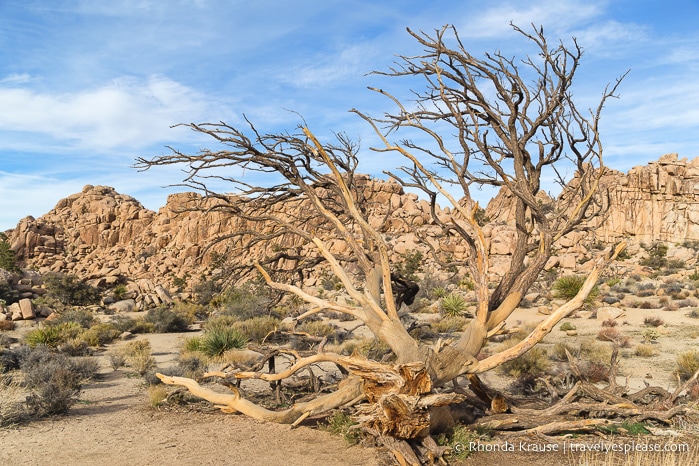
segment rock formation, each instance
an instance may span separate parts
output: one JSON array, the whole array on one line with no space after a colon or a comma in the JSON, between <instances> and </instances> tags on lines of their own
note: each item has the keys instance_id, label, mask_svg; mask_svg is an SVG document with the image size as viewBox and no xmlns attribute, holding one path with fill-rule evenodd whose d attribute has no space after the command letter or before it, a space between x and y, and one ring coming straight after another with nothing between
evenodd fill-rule
<instances>
[{"instance_id":1,"label":"rock formation","mask_svg":"<svg viewBox=\"0 0 699 466\"><path fill-rule=\"evenodd\" d=\"M205 212L188 209L193 205L210 202L193 193L172 194L158 213L148 210L132 197L118 193L111 187L86 185L81 192L60 200L52 210L39 218L27 217L8 233L10 243L22 265L37 270L39 274L53 271L74 274L96 286L112 287L118 283L126 283L128 295L123 299L132 299L140 309L169 302L172 295L182 291L182 282L191 283L216 273L215 253L225 253L225 245L219 245L203 255L205 246L219 236L249 227L240 218L216 211ZM583 269L593 254L593 245L600 242L609 243L623 239L632 244L662 242L679 243L699 240L699 158L689 161L670 154L644 166L634 167L627 175L610 169L604 178L611 204L604 222L592 225L592 233L574 233L563 239L551 264L571 270ZM387 220L387 233L397 255L419 247L411 228L420 228L422 234L436 243L440 232L430 221L428 203L403 190L397 183L366 178L362 181L367 197L371 199L370 220L376 226ZM512 204L506 191L502 191L488 204L485 214L492 221L484 228L492 257L491 271L496 274L506 270L514 232L512 225ZM15 286L21 285L22 299L42 293L33 278L16 279ZM465 248L454 245L445 245L456 258L464 254ZM237 258L244 261L263 255L265 251L251 250L248 257ZM341 241L330 245L338 253L344 246ZM439 215L449 214L446 207Z\"/></svg>"}]
</instances>

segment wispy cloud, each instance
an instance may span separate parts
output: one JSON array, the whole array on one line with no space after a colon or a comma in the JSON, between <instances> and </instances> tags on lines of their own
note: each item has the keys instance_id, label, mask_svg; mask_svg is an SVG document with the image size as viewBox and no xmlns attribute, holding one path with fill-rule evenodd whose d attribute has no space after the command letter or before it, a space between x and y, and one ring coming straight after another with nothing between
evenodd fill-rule
<instances>
[{"instance_id":1,"label":"wispy cloud","mask_svg":"<svg viewBox=\"0 0 699 466\"><path fill-rule=\"evenodd\" d=\"M78 92L54 94L16 87L0 88L0 113L0 132L19 132L44 134L56 139L69 141L72 148L83 150L110 151L117 149L132 149L172 138L174 134L169 128L173 124L214 115L223 119L230 115L224 108L219 108L200 93L165 77L153 76L144 80L128 77L119 78L99 87Z\"/></svg>"}]
</instances>

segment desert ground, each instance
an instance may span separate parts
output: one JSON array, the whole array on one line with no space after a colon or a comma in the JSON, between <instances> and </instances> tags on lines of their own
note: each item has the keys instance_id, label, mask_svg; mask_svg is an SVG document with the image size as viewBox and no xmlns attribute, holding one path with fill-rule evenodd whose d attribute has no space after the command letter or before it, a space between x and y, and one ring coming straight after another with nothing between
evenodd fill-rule
<instances>
[{"instance_id":1,"label":"desert ground","mask_svg":"<svg viewBox=\"0 0 699 466\"><path fill-rule=\"evenodd\" d=\"M239 415L224 414L207 404L150 406L147 386L142 379L128 368L112 369L105 351L96 356L101 366L98 377L83 387L79 401L66 415L2 429L1 434L0 464L33 464L78 465L102 462L118 465L137 465L161 462L172 464L319 464L366 465L391 463L390 455L379 449L358 445L350 447L339 437L317 428L318 420L310 420L297 428L258 421ZM638 309L623 307L615 327L621 335L628 337L628 347L621 350L619 383L635 391L649 383L672 391L677 383L673 375L676 354L695 347L699 338L699 319L694 318L685 310ZM698 427L679 423L657 428L652 436L630 437L591 436L576 438L580 443L616 442L625 446L632 443L689 444L690 452L666 453L634 460L635 456L570 452L480 451L454 464L496 465L511 462L518 464L699 464ZM594 341L603 324L588 311L582 311L564 320L575 326L574 336L556 327L540 346L550 349L559 341L574 345L584 341ZM149 340L158 368L166 368L176 363L184 339L194 334L189 332L184 334L145 334L135 338ZM660 317L664 323L656 328L658 336L651 343L657 350L652 357L637 357L633 348L643 342L647 317ZM534 307L517 309L511 320L513 326L526 326L542 319L540 308ZM561 447L568 439L517 438L496 439L487 443L501 445L504 441L546 445L556 443ZM484 382L504 390L511 381L497 372L484 375ZM24 321L12 332L18 336L37 325L37 321ZM108 345L113 348L126 343L120 341ZM430 313L419 317L430 320Z\"/></svg>"}]
</instances>

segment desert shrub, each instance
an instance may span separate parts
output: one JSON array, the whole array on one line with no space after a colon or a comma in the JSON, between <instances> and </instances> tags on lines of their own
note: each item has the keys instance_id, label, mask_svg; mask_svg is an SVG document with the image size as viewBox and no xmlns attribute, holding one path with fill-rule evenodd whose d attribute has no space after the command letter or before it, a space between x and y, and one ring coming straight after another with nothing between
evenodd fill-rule
<instances>
[{"instance_id":1,"label":"desert shrub","mask_svg":"<svg viewBox=\"0 0 699 466\"><path fill-rule=\"evenodd\" d=\"M0 365L0 427L5 427L20 423L26 418L25 405L26 396L25 391L18 378L6 376L1 375L2 369Z\"/></svg>"},{"instance_id":2,"label":"desert shrub","mask_svg":"<svg viewBox=\"0 0 699 466\"><path fill-rule=\"evenodd\" d=\"M662 243L656 243L647 249L649 256L639 261L640 265L658 269L665 267L667 264L667 258L668 246Z\"/></svg>"},{"instance_id":3,"label":"desert shrub","mask_svg":"<svg viewBox=\"0 0 699 466\"><path fill-rule=\"evenodd\" d=\"M7 237L4 233L0 232L0 268L5 270L15 272L21 271L17 265L14 251L11 248Z\"/></svg>"},{"instance_id":4,"label":"desert shrub","mask_svg":"<svg viewBox=\"0 0 699 466\"><path fill-rule=\"evenodd\" d=\"M236 317L239 320L246 320L256 317L272 315L273 311L272 308L273 301L268 290L264 288L251 285L247 286L228 290L228 291L214 300L212 304L220 309L220 314Z\"/></svg>"},{"instance_id":5,"label":"desert shrub","mask_svg":"<svg viewBox=\"0 0 699 466\"><path fill-rule=\"evenodd\" d=\"M24 373L24 384L31 391L26 401L31 414L38 417L49 415L65 413L74 403L80 391L82 381L90 378L97 372L97 362L88 358L84 360L71 358L61 354L48 351L45 347L39 347L30 353L21 363L21 368Z\"/></svg>"},{"instance_id":6,"label":"desert shrub","mask_svg":"<svg viewBox=\"0 0 699 466\"><path fill-rule=\"evenodd\" d=\"M148 394L149 400L151 407L156 408L160 407L166 400L168 395L167 389L161 385L151 385L148 389Z\"/></svg>"},{"instance_id":7,"label":"desert shrub","mask_svg":"<svg viewBox=\"0 0 699 466\"><path fill-rule=\"evenodd\" d=\"M280 321L274 317L266 316L261 317L257 317L240 322L235 323L232 327L239 330L249 340L260 344L264 339L274 332L280 325ZM335 329L331 329L329 335L333 334Z\"/></svg>"},{"instance_id":8,"label":"desert shrub","mask_svg":"<svg viewBox=\"0 0 699 466\"><path fill-rule=\"evenodd\" d=\"M334 334L337 328L331 324L325 322L319 321L307 321L297 327L296 330L299 332L307 333L313 336L320 337L328 337Z\"/></svg>"},{"instance_id":9,"label":"desert shrub","mask_svg":"<svg viewBox=\"0 0 699 466\"><path fill-rule=\"evenodd\" d=\"M684 300L675 301L675 305L676 304L678 308L682 308L693 307L697 306L697 302L695 300L691 299L682 299Z\"/></svg>"},{"instance_id":10,"label":"desert shrub","mask_svg":"<svg viewBox=\"0 0 699 466\"><path fill-rule=\"evenodd\" d=\"M465 300L460 294L451 293L441 299L442 308L442 312L445 317L458 317L463 315L466 310L467 305Z\"/></svg>"},{"instance_id":11,"label":"desert shrub","mask_svg":"<svg viewBox=\"0 0 699 466\"><path fill-rule=\"evenodd\" d=\"M335 435L341 436L348 445L355 445L361 441L361 429L352 428L358 423L352 419L350 415L342 411L338 410L328 417L325 424L319 424L319 428Z\"/></svg>"},{"instance_id":12,"label":"desert shrub","mask_svg":"<svg viewBox=\"0 0 699 466\"><path fill-rule=\"evenodd\" d=\"M453 317L446 317L437 322L430 323L430 326L434 332L439 333L450 333L463 331L462 330L469 320L462 316L455 316Z\"/></svg>"},{"instance_id":13,"label":"desert shrub","mask_svg":"<svg viewBox=\"0 0 699 466\"><path fill-rule=\"evenodd\" d=\"M620 340L620 334L615 328L611 327L604 327L597 333L597 339L603 341L607 341L612 342Z\"/></svg>"},{"instance_id":14,"label":"desert shrub","mask_svg":"<svg viewBox=\"0 0 699 466\"><path fill-rule=\"evenodd\" d=\"M655 349L653 345L647 344L640 344L636 346L634 353L636 356L643 357L649 357L653 356L657 354Z\"/></svg>"},{"instance_id":15,"label":"desert shrub","mask_svg":"<svg viewBox=\"0 0 699 466\"><path fill-rule=\"evenodd\" d=\"M605 364L609 363L611 356L611 350L609 345L599 343L593 340L586 340L580 343L579 355L581 359L598 364Z\"/></svg>"},{"instance_id":16,"label":"desert shrub","mask_svg":"<svg viewBox=\"0 0 699 466\"><path fill-rule=\"evenodd\" d=\"M380 361L386 358L386 357L391 350L385 343L378 339L372 338L367 338L358 341L356 340L345 342L342 348L342 354L350 355L356 352L357 353L371 360Z\"/></svg>"},{"instance_id":17,"label":"desert shrub","mask_svg":"<svg viewBox=\"0 0 699 466\"><path fill-rule=\"evenodd\" d=\"M15 302L19 301L19 292L16 290L9 284L3 280L0 280L0 304L4 303L9 304L15 303Z\"/></svg>"},{"instance_id":18,"label":"desert shrub","mask_svg":"<svg viewBox=\"0 0 699 466\"><path fill-rule=\"evenodd\" d=\"M576 326L569 322L563 322L559 327L560 330L563 331L567 331L576 330Z\"/></svg>"},{"instance_id":19,"label":"desert shrub","mask_svg":"<svg viewBox=\"0 0 699 466\"><path fill-rule=\"evenodd\" d=\"M152 324L155 332L158 333L168 333L185 332L189 326L193 321L193 316L188 315L169 308L162 306L157 308L149 310L144 319L145 322Z\"/></svg>"},{"instance_id":20,"label":"desert shrub","mask_svg":"<svg viewBox=\"0 0 699 466\"><path fill-rule=\"evenodd\" d=\"M25 342L32 348L42 345L53 348L57 346L62 341L61 328L60 326L47 326L35 329L34 329L27 333L25 337Z\"/></svg>"},{"instance_id":21,"label":"desert shrub","mask_svg":"<svg viewBox=\"0 0 699 466\"><path fill-rule=\"evenodd\" d=\"M468 428L459 424L448 429L444 432L439 434L436 438L436 440L439 445L452 447L451 453L449 455L458 460L465 460L472 452L469 446L472 442L476 442L488 439L487 436L479 434L477 431L468 429ZM454 449L453 446L458 444L462 446L462 448Z\"/></svg>"},{"instance_id":22,"label":"desert shrub","mask_svg":"<svg viewBox=\"0 0 699 466\"><path fill-rule=\"evenodd\" d=\"M93 326L81 334L80 338L90 346L94 347L98 347L111 342L117 338L118 338L121 333L112 323L101 323Z\"/></svg>"},{"instance_id":23,"label":"desert shrub","mask_svg":"<svg viewBox=\"0 0 699 466\"><path fill-rule=\"evenodd\" d=\"M67 308L59 313L57 318L51 321L51 325L57 325L65 323L74 322L86 329L93 325L95 318L90 310L82 308Z\"/></svg>"},{"instance_id":24,"label":"desert shrub","mask_svg":"<svg viewBox=\"0 0 699 466\"><path fill-rule=\"evenodd\" d=\"M622 297L621 299L619 296L611 295L606 295L600 300L605 304L611 305L614 304L621 302Z\"/></svg>"},{"instance_id":25,"label":"desert shrub","mask_svg":"<svg viewBox=\"0 0 699 466\"><path fill-rule=\"evenodd\" d=\"M676 369L676 373L680 378L683 381L690 379L699 369L699 351L693 349L678 355L676 361L677 368Z\"/></svg>"},{"instance_id":26,"label":"desert shrub","mask_svg":"<svg viewBox=\"0 0 699 466\"><path fill-rule=\"evenodd\" d=\"M202 339L201 336L196 336L189 338L185 339L183 345L183 351L190 352L198 352L202 351L201 347L201 343Z\"/></svg>"},{"instance_id":27,"label":"desert shrub","mask_svg":"<svg viewBox=\"0 0 699 466\"><path fill-rule=\"evenodd\" d=\"M56 300L65 305L82 306L99 303L100 299L100 293L98 289L87 284L74 275L55 273L48 273L43 278L44 285L47 290L47 296Z\"/></svg>"},{"instance_id":28,"label":"desert shrub","mask_svg":"<svg viewBox=\"0 0 699 466\"><path fill-rule=\"evenodd\" d=\"M648 326L657 327L663 325L664 323L663 319L653 316L649 316L644 319L644 324Z\"/></svg>"},{"instance_id":29,"label":"desert shrub","mask_svg":"<svg viewBox=\"0 0 699 466\"><path fill-rule=\"evenodd\" d=\"M210 309L200 304L178 301L174 305L172 310L184 316L192 322L193 322L197 319L204 319L208 318L210 313Z\"/></svg>"},{"instance_id":30,"label":"desert shrub","mask_svg":"<svg viewBox=\"0 0 699 466\"><path fill-rule=\"evenodd\" d=\"M178 359L178 363L177 367L182 376L190 378L199 378L207 369L207 360L200 354L189 352L190 353L181 354Z\"/></svg>"},{"instance_id":31,"label":"desert shrub","mask_svg":"<svg viewBox=\"0 0 699 466\"><path fill-rule=\"evenodd\" d=\"M414 250L399 254L398 260L394 265L394 272L405 279L413 281L418 281L417 273L421 271L423 260L422 252L415 250Z\"/></svg>"},{"instance_id":32,"label":"desert shrub","mask_svg":"<svg viewBox=\"0 0 699 466\"><path fill-rule=\"evenodd\" d=\"M604 327L614 327L618 325L618 322L614 319L610 318L603 320L602 325Z\"/></svg>"},{"instance_id":33,"label":"desert shrub","mask_svg":"<svg viewBox=\"0 0 699 466\"><path fill-rule=\"evenodd\" d=\"M567 351L574 356L579 355L580 349L575 347L570 344L563 342L559 342L554 344L551 350L550 357L551 359L564 362L568 360L566 352Z\"/></svg>"},{"instance_id":34,"label":"desert shrub","mask_svg":"<svg viewBox=\"0 0 699 466\"><path fill-rule=\"evenodd\" d=\"M550 370L551 364L547 354L546 350L537 346L535 346L521 356L505 363L499 366L499 370L508 375L519 378L524 375L528 375L539 376L544 374ZM503 344L503 350L514 345L514 340Z\"/></svg>"},{"instance_id":35,"label":"desert shrub","mask_svg":"<svg viewBox=\"0 0 699 466\"><path fill-rule=\"evenodd\" d=\"M586 278L582 276L574 275L565 275L556 280L553 284L553 290L556 297L563 299L569 300L575 297L582 287ZM594 286L584 302L588 304L592 303L599 296L599 290L598 286Z\"/></svg>"},{"instance_id":36,"label":"desert shrub","mask_svg":"<svg viewBox=\"0 0 699 466\"><path fill-rule=\"evenodd\" d=\"M124 316L120 316L113 316L110 322L120 333L127 332L135 334L155 333L155 326L152 322L148 322L143 318L138 318L136 319Z\"/></svg>"},{"instance_id":37,"label":"desert shrub","mask_svg":"<svg viewBox=\"0 0 699 466\"><path fill-rule=\"evenodd\" d=\"M691 311L687 314L687 317L694 318L699 318L699 310L695 309Z\"/></svg>"},{"instance_id":38,"label":"desert shrub","mask_svg":"<svg viewBox=\"0 0 699 466\"><path fill-rule=\"evenodd\" d=\"M90 348L87 342L80 338L64 339L57 347L57 351L68 356L86 356L90 355Z\"/></svg>"},{"instance_id":39,"label":"desert shrub","mask_svg":"<svg viewBox=\"0 0 699 466\"><path fill-rule=\"evenodd\" d=\"M127 357L126 353L121 349L112 349L106 353L111 367L115 370L125 366Z\"/></svg>"},{"instance_id":40,"label":"desert shrub","mask_svg":"<svg viewBox=\"0 0 699 466\"><path fill-rule=\"evenodd\" d=\"M653 328L646 328L642 333L642 337L645 342L653 342L657 340L660 336L660 334L657 329Z\"/></svg>"},{"instance_id":41,"label":"desert shrub","mask_svg":"<svg viewBox=\"0 0 699 466\"><path fill-rule=\"evenodd\" d=\"M127 287L123 284L117 284L112 291L113 297L117 300L122 300L125 296L128 291Z\"/></svg>"},{"instance_id":42,"label":"desert shrub","mask_svg":"<svg viewBox=\"0 0 699 466\"><path fill-rule=\"evenodd\" d=\"M437 286L439 287L434 288L431 293L433 297L437 298L438 299L445 297L448 293L446 289L441 286Z\"/></svg>"},{"instance_id":43,"label":"desert shrub","mask_svg":"<svg viewBox=\"0 0 699 466\"><path fill-rule=\"evenodd\" d=\"M134 369L139 375L143 376L150 370L155 367L155 361L151 354L151 346L149 340L136 340L124 346L123 349L128 365Z\"/></svg>"},{"instance_id":44,"label":"desert shrub","mask_svg":"<svg viewBox=\"0 0 699 466\"><path fill-rule=\"evenodd\" d=\"M656 293L652 290L639 290L636 292L636 296L639 297L648 297L656 295L654 294Z\"/></svg>"},{"instance_id":45,"label":"desert shrub","mask_svg":"<svg viewBox=\"0 0 699 466\"><path fill-rule=\"evenodd\" d=\"M247 338L237 329L230 327L214 327L207 330L202 336L199 343L201 352L209 356L220 356L227 351L231 349L241 349L245 347L247 343Z\"/></svg>"}]
</instances>

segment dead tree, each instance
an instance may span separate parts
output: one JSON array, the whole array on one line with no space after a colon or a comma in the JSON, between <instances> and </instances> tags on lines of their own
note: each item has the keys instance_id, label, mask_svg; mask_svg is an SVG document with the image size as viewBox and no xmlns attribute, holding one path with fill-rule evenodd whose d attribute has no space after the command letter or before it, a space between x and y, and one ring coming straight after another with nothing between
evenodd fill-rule
<instances>
[{"instance_id":1,"label":"dead tree","mask_svg":"<svg viewBox=\"0 0 699 466\"><path fill-rule=\"evenodd\" d=\"M273 289L297 295L313 307L303 315L329 310L359 318L397 357L391 364L324 351L298 358L290 368L273 374L260 371L214 374L241 379L283 380L317 362L331 362L343 367L348 374L335 391L280 411L266 410L235 393L219 394L187 378L159 376L166 383L180 385L226 410L276 422L296 424L308 416L361 402L356 415L365 428L384 438L405 459L405 441L427 438L436 412L465 399L463 395L440 388L460 376L481 374L521 355L543 339L560 320L581 306L605 267L623 248L622 244L596 263L577 296L546 317L520 344L482 359L477 358L488 337L499 332L543 269L556 242L605 208L599 180L604 173L599 125L602 107L613 96L622 79L603 91L599 105L588 113L579 111L572 99L571 86L583 52L577 43L549 45L541 28L529 33L513 26L536 50L536 54L517 61L498 52L478 59L468 52L454 29L447 26L431 35L408 31L424 50L419 56L401 58L395 67L380 75L423 79L424 91L415 91L416 101L406 105L384 89L373 89L391 100L396 109L378 118L353 110L374 129L384 146L372 149L406 164L390 175L405 186L422 190L432 204L432 221L443 231L437 245L424 240L436 263L465 267L475 286L478 308L458 339L431 347L413 338L401 323L391 282L391 251L382 226L368 220L374 209L370 180L359 174L359 148L342 133L332 143L320 141L304 124L297 134L262 134L249 122L246 130L219 123L188 124L193 131L210 135L221 147L191 155L177 151L151 159L138 159L137 167L142 169L175 164L189 167L184 185L205 192L209 210L227 211L248 222L250 227L220 237L241 249L258 251L253 266ZM494 289L489 288L489 253L478 205L471 190L486 185L509 190L515 197L516 239L509 269ZM294 273L324 263L344 287L353 304L326 300L291 280ZM550 207L539 202L543 176L558 175L566 190ZM450 262L439 245L464 244L469 252L461 263ZM214 193L208 187L212 180L229 183L236 196ZM448 215L436 207L439 198L451 208ZM566 168L574 174L574 183L566 184ZM392 137L408 133L399 143Z\"/></svg>"}]
</instances>

